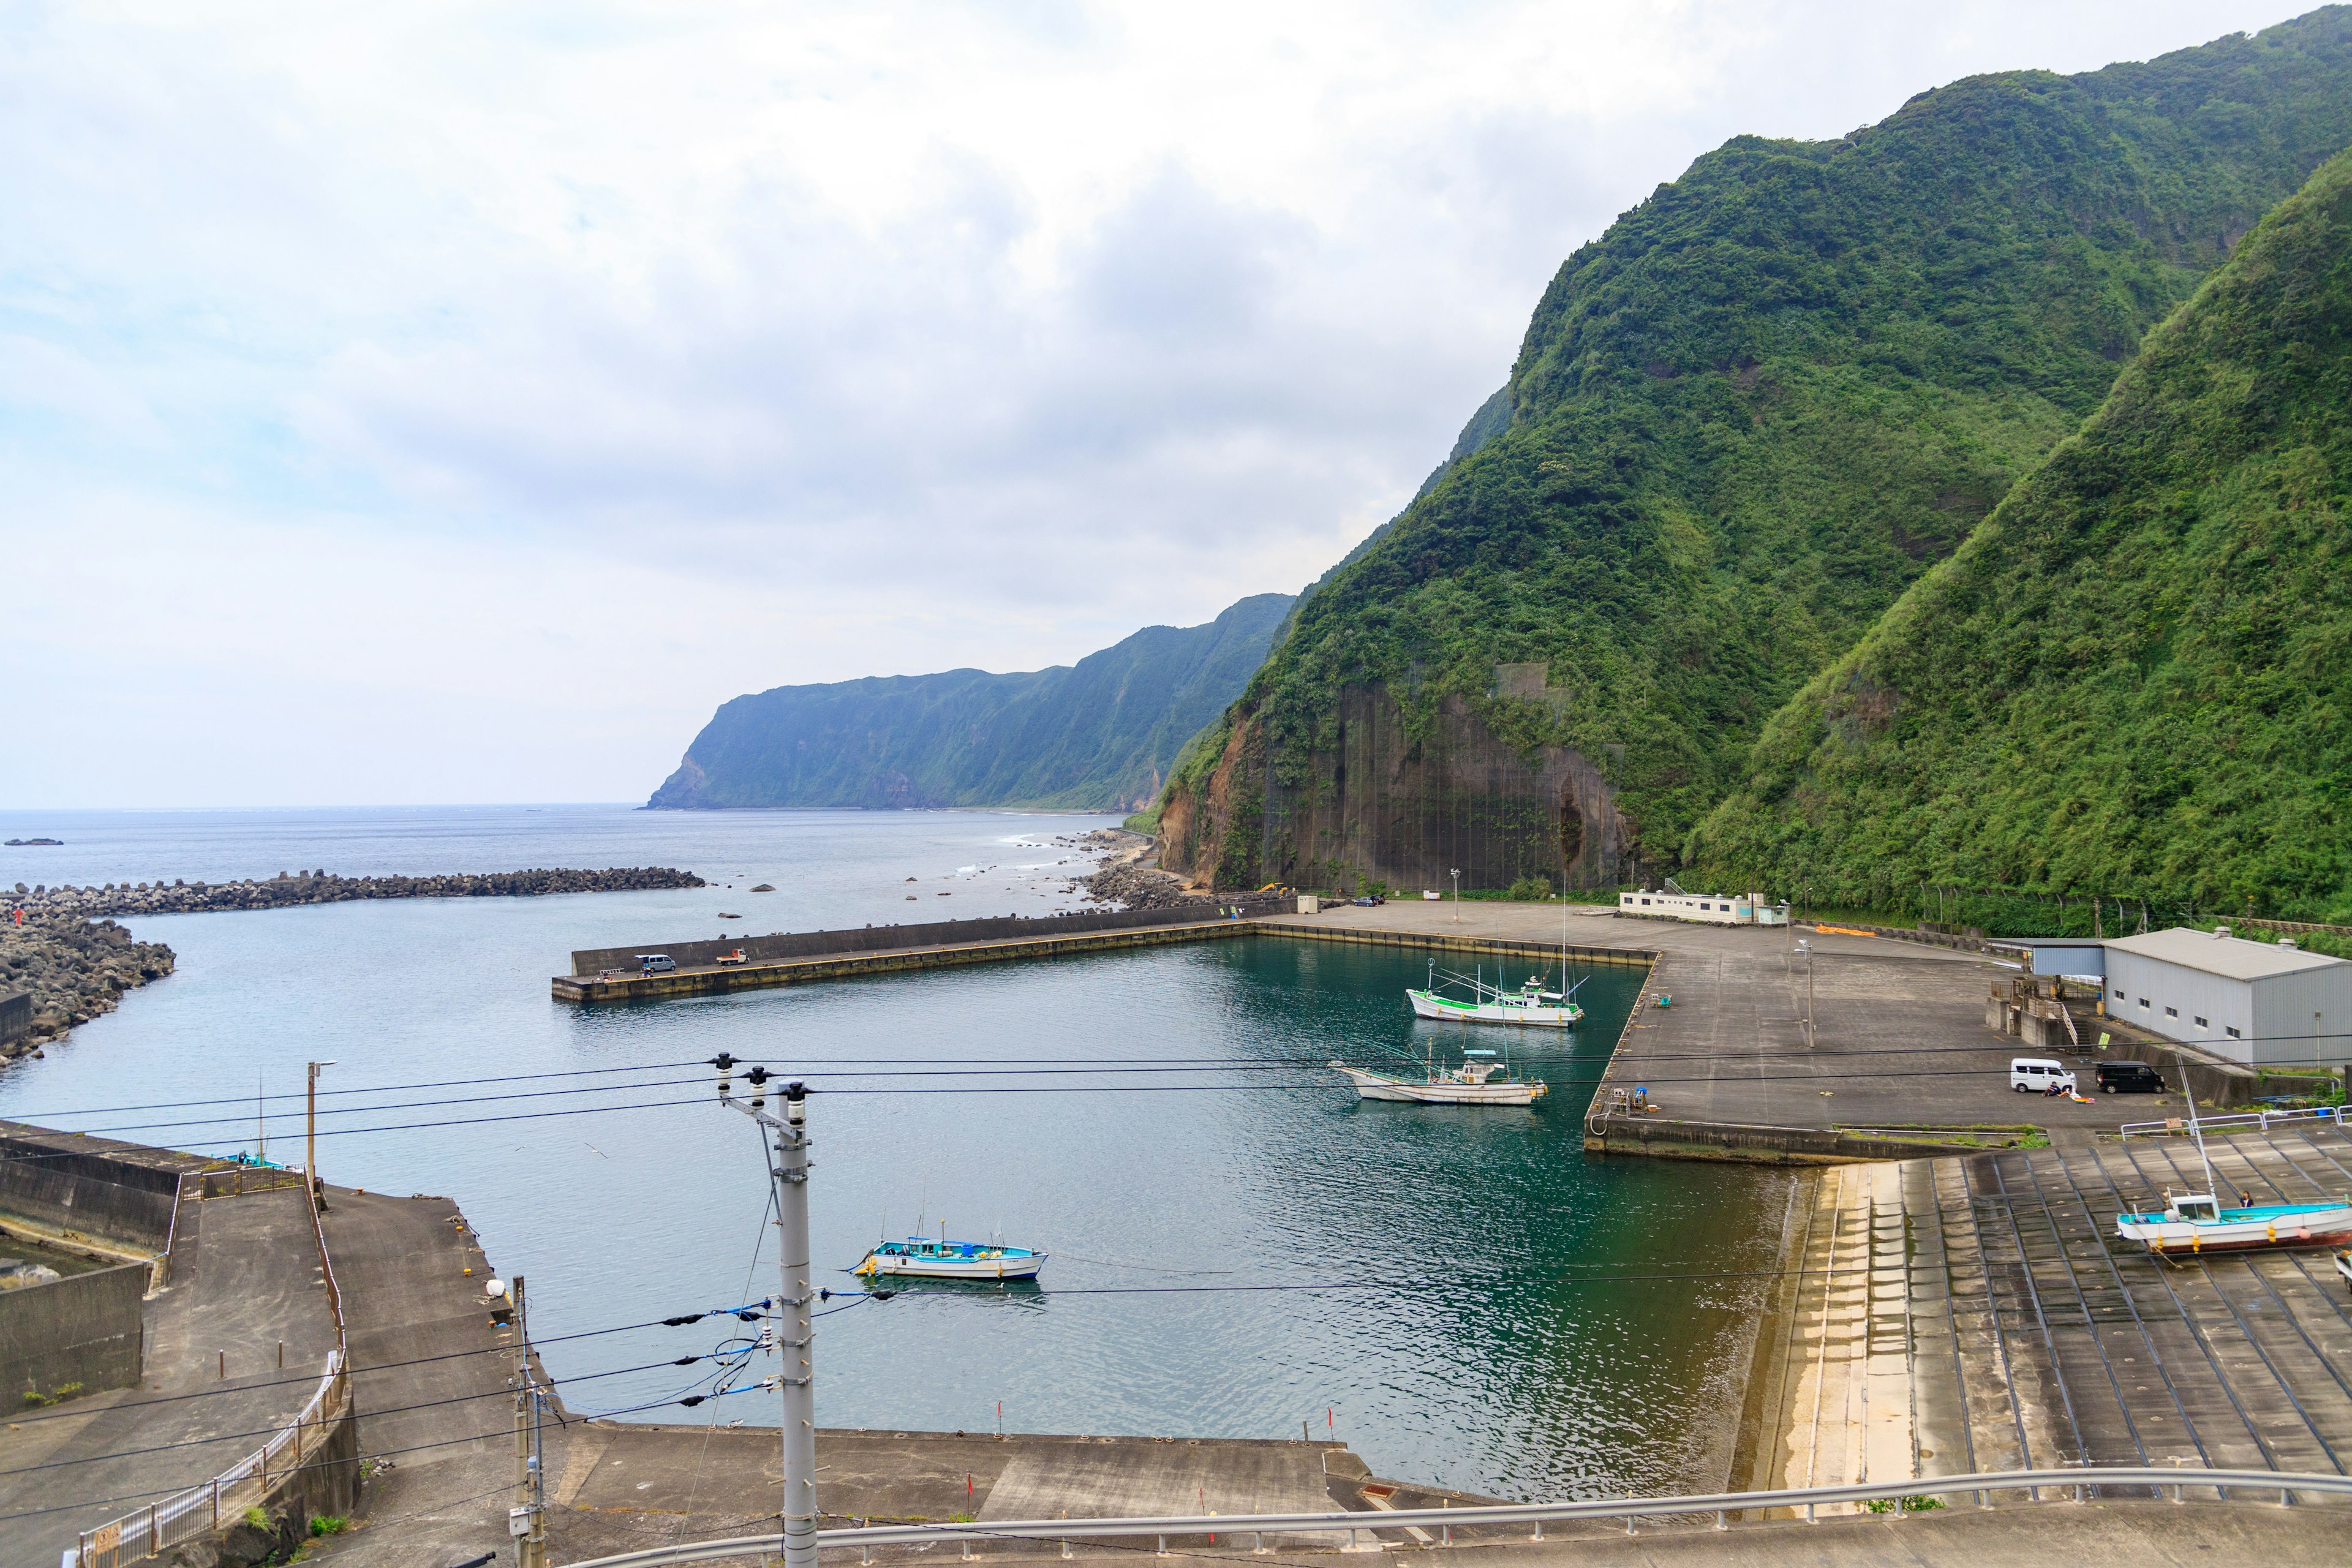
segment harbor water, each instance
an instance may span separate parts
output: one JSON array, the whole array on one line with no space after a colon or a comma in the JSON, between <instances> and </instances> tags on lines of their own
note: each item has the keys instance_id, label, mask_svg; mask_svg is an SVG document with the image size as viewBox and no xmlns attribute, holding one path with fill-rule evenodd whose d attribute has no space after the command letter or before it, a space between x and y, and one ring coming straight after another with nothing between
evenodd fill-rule
<instances>
[{"instance_id":1,"label":"harbor water","mask_svg":"<svg viewBox=\"0 0 2352 1568\"><path fill-rule=\"evenodd\" d=\"M765 1297L777 1279L764 1166L751 1125L715 1103L708 1058L725 1051L810 1084L816 1261L837 1290L873 1241L916 1231L1003 1239L1052 1253L1041 1289L959 1286L831 1303L817 1342L819 1418L828 1426L979 1431L1009 1430L1345 1439L1382 1474L1524 1498L1715 1487L1728 1458L1748 1338L1774 1263L1791 1178L1766 1171L1584 1156L1579 1113L1636 995L1637 970L1577 971L1587 1017L1573 1032L1502 1031L1521 1069L1553 1085L1536 1110L1361 1103L1326 1065L1452 1059L1499 1032L1414 1022L1402 996L1427 960L1409 951L1258 937L598 1010L553 1003L546 984L574 948L1074 908L1072 837L1109 819L986 813L652 813L557 806L334 813L0 814L1 837L56 836L62 847L0 851L0 884L265 877L295 867L352 874L673 864L711 879L709 889L548 898L417 900L140 919L132 929L177 951L179 972L0 1077L0 1115L205 1152L299 1161L303 1062L325 1059L320 1163L331 1182L456 1198L502 1268L529 1277L534 1332L572 1409L676 1421L772 1421L772 1396L749 1392L677 1408L708 1368L624 1371L719 1346L739 1321L590 1333Z\"/></svg>"}]
</instances>

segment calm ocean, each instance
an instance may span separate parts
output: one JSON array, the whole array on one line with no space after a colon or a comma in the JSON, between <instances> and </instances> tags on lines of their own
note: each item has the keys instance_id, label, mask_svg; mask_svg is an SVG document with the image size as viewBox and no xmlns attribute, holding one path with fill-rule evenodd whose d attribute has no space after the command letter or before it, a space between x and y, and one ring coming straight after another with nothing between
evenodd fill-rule
<instances>
[{"instance_id":1,"label":"calm ocean","mask_svg":"<svg viewBox=\"0 0 2352 1568\"><path fill-rule=\"evenodd\" d=\"M1050 1250L1045 1292L979 1289L852 1307L821 1324L818 1409L826 1425L945 1429L1010 1430L1277 1437L1333 1429L1381 1473L1521 1497L1717 1486L1736 1423L1741 1352L1774 1259L1790 1178L1766 1172L1584 1156L1578 1114L1634 996L1633 971L1597 971L1580 994L1591 1016L1570 1036L1510 1043L1554 1094L1536 1111L1360 1104L1321 1064L1445 1048L1403 1005L1425 963L1408 952L1255 939L596 1011L554 1004L547 986L575 948L1077 907L1060 888L1085 866L1061 840L1114 819L972 812L650 814L611 805L190 813L0 813L0 837L54 836L62 847L0 849L0 884L254 878L304 868L352 875L667 864L709 878L707 889L527 899L422 900L142 919L132 929L177 950L180 969L34 1059L0 1069L0 1115L225 1154L257 1146L260 1094L271 1157L299 1161L303 1062L331 1058L320 1170L333 1182L457 1198L502 1269L529 1276L535 1333L542 1339L757 1299L774 1288L762 1160L749 1124L714 1102L705 1059L720 1051L783 1063L814 1085L812 1208L821 1263L846 1269L875 1239L928 1225ZM682 1392L687 1373L594 1375L715 1346L724 1331L708 1323L551 1344L545 1359L576 1410L614 1411ZM772 1421L767 1397L751 1393L642 1418Z\"/></svg>"}]
</instances>

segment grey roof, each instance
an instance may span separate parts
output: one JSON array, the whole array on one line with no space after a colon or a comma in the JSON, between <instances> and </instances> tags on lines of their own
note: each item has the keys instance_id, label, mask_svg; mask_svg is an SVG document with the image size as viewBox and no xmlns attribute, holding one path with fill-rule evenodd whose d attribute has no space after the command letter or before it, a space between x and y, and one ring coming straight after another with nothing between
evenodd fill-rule
<instances>
[{"instance_id":1,"label":"grey roof","mask_svg":"<svg viewBox=\"0 0 2352 1568\"><path fill-rule=\"evenodd\" d=\"M2265 942L2216 936L2211 931L2187 928L2177 928L2105 942L2105 947L2237 980L2252 980L2343 964L2347 961Z\"/></svg>"}]
</instances>

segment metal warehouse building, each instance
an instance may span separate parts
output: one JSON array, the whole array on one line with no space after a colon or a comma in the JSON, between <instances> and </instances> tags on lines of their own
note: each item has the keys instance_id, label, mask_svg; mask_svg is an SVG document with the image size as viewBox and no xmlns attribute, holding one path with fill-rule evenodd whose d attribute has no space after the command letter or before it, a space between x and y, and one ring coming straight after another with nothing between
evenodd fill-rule
<instances>
[{"instance_id":1,"label":"metal warehouse building","mask_svg":"<svg viewBox=\"0 0 2352 1568\"><path fill-rule=\"evenodd\" d=\"M2246 1065L2334 1065L2352 1060L2352 963L2273 942L2249 941L2228 935L2226 926L2214 931L2179 929L2105 941L2106 1009L2111 1016Z\"/></svg>"}]
</instances>

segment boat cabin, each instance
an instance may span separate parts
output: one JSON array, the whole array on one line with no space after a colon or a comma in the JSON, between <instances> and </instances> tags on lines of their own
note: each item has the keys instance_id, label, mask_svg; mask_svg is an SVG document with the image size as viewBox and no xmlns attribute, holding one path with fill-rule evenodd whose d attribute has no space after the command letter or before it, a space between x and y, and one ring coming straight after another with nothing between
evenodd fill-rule
<instances>
[{"instance_id":1,"label":"boat cabin","mask_svg":"<svg viewBox=\"0 0 2352 1568\"><path fill-rule=\"evenodd\" d=\"M2221 1217L2217 1199L2209 1194L2186 1194L2170 1200L2168 1205L2168 1217L2189 1222L2216 1222Z\"/></svg>"}]
</instances>

